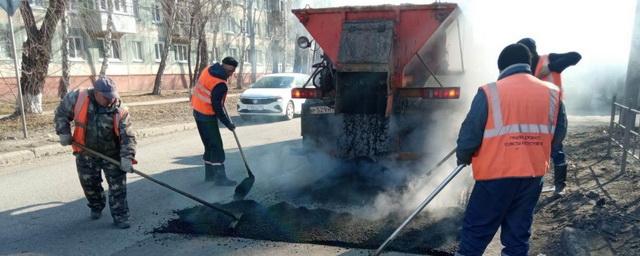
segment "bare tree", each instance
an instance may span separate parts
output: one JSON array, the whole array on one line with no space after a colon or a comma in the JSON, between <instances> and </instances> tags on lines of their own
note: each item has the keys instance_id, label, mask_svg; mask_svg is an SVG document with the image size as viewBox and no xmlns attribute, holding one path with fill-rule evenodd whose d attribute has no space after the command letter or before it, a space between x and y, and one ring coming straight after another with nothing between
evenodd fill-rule
<instances>
[{"instance_id":1,"label":"bare tree","mask_svg":"<svg viewBox=\"0 0 640 256\"><path fill-rule=\"evenodd\" d=\"M23 46L20 82L24 93L25 108L25 112L34 113L42 113L42 93L46 76L47 76L49 63L51 59L51 46L57 25L61 17L65 7L66 0L50 0L45 15L39 28L28 0L22 0L20 10L26 33L27 39ZM20 113L21 106L18 102L16 105L16 113Z\"/></svg>"},{"instance_id":2,"label":"bare tree","mask_svg":"<svg viewBox=\"0 0 640 256\"><path fill-rule=\"evenodd\" d=\"M219 1L205 0L193 0L190 12L189 37L189 43L187 52L191 53L192 40L197 37L196 44L196 54L195 65L192 65L192 55L188 53L187 60L188 58L189 77L190 81L189 86L189 93L199 77L201 72L206 66L208 62L206 34L206 25L210 20L211 14L215 8L219 3Z\"/></svg>"},{"instance_id":3,"label":"bare tree","mask_svg":"<svg viewBox=\"0 0 640 256\"><path fill-rule=\"evenodd\" d=\"M109 66L109 59L112 58L113 53L112 50L112 44L113 26L114 28L113 19L113 0L107 0L107 20L105 37L103 43L104 54L100 71L100 76L105 76L107 70Z\"/></svg>"},{"instance_id":4,"label":"bare tree","mask_svg":"<svg viewBox=\"0 0 640 256\"><path fill-rule=\"evenodd\" d=\"M242 37L241 40L239 67L237 75L237 79L236 88L238 89L242 89L244 81L244 64L246 49L246 36L248 20L248 13L251 13L251 8L253 1L251 0L244 0L244 3L242 7L243 13L242 18L245 22L241 22L240 36Z\"/></svg>"},{"instance_id":5,"label":"bare tree","mask_svg":"<svg viewBox=\"0 0 640 256\"><path fill-rule=\"evenodd\" d=\"M63 14L61 18L61 32L62 30L61 43L62 71L62 75L59 82L58 93L58 97L62 99L66 95L68 91L69 83L70 80L69 75L70 71L69 70L69 35L68 14L67 10L69 6L65 6Z\"/></svg>"},{"instance_id":6,"label":"bare tree","mask_svg":"<svg viewBox=\"0 0 640 256\"><path fill-rule=\"evenodd\" d=\"M177 11L178 0L162 0L163 18L163 22L165 29L165 40L163 48L161 54L161 58L155 80L152 95L161 95L162 76L163 76L165 68L169 50L172 44L172 37L175 26L175 23Z\"/></svg>"},{"instance_id":7,"label":"bare tree","mask_svg":"<svg viewBox=\"0 0 640 256\"><path fill-rule=\"evenodd\" d=\"M253 8L254 0L249 0L249 10L247 19L248 23L248 35L250 40L249 53L249 58L251 65L251 83L255 83L257 76L257 67L256 54L256 50L255 35L256 37L255 28L256 23L255 14L255 9Z\"/></svg>"}]
</instances>

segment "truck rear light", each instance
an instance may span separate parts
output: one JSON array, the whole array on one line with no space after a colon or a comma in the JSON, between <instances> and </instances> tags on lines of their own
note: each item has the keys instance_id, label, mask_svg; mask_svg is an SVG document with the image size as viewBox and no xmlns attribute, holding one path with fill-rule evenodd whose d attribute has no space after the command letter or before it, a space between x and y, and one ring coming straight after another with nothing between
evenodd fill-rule
<instances>
[{"instance_id":1,"label":"truck rear light","mask_svg":"<svg viewBox=\"0 0 640 256\"><path fill-rule=\"evenodd\" d=\"M399 95L403 97L419 97L427 99L458 99L460 96L460 87L431 87L427 88L403 88L399 90Z\"/></svg>"},{"instance_id":2,"label":"truck rear light","mask_svg":"<svg viewBox=\"0 0 640 256\"><path fill-rule=\"evenodd\" d=\"M458 87L449 87L445 88L423 88L422 94L422 98L437 99L455 99L459 98L460 94L460 88Z\"/></svg>"},{"instance_id":3,"label":"truck rear light","mask_svg":"<svg viewBox=\"0 0 640 256\"><path fill-rule=\"evenodd\" d=\"M302 98L306 99L315 98L319 98L319 94L316 88L295 88L293 90L292 88L291 94L292 98Z\"/></svg>"}]
</instances>

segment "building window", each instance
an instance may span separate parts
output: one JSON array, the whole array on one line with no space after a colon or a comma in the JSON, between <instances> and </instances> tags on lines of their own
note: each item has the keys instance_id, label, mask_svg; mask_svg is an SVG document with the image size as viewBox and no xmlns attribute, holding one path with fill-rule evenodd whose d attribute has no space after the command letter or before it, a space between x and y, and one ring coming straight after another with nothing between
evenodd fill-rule
<instances>
[{"instance_id":1,"label":"building window","mask_svg":"<svg viewBox=\"0 0 640 256\"><path fill-rule=\"evenodd\" d=\"M230 56L234 58L238 58L238 49L236 48L229 48L227 51L227 56Z\"/></svg>"},{"instance_id":2,"label":"building window","mask_svg":"<svg viewBox=\"0 0 640 256\"><path fill-rule=\"evenodd\" d=\"M134 63L135 62L143 62L143 59L142 42L138 41L134 41L133 43L132 41L132 48L133 54L132 54Z\"/></svg>"},{"instance_id":3,"label":"building window","mask_svg":"<svg viewBox=\"0 0 640 256\"><path fill-rule=\"evenodd\" d=\"M182 63L186 63L187 61L188 56L187 45L176 45L175 48L175 60L178 62Z\"/></svg>"},{"instance_id":4,"label":"building window","mask_svg":"<svg viewBox=\"0 0 640 256\"><path fill-rule=\"evenodd\" d=\"M84 49L83 44L82 37L76 36L70 36L68 39L68 50L69 58L78 60L80 59L84 59Z\"/></svg>"},{"instance_id":5,"label":"building window","mask_svg":"<svg viewBox=\"0 0 640 256\"><path fill-rule=\"evenodd\" d=\"M109 59L117 59L117 60L121 59L121 52L120 45L118 41L119 40L112 39L111 41L112 45L111 49L112 53L112 57ZM100 57L103 58L105 57L105 40L103 39L98 39L98 44Z\"/></svg>"},{"instance_id":6,"label":"building window","mask_svg":"<svg viewBox=\"0 0 640 256\"><path fill-rule=\"evenodd\" d=\"M69 0L68 5L68 10L73 11L78 11L81 4L80 2L79 4L79 0Z\"/></svg>"},{"instance_id":7,"label":"building window","mask_svg":"<svg viewBox=\"0 0 640 256\"><path fill-rule=\"evenodd\" d=\"M159 62L160 61L161 61L162 52L164 47L164 43L160 42L159 42L154 45L155 53L155 60Z\"/></svg>"},{"instance_id":8,"label":"building window","mask_svg":"<svg viewBox=\"0 0 640 256\"><path fill-rule=\"evenodd\" d=\"M38 7L43 8L44 6L44 0L30 0L28 1L32 7Z\"/></svg>"},{"instance_id":9,"label":"building window","mask_svg":"<svg viewBox=\"0 0 640 256\"><path fill-rule=\"evenodd\" d=\"M140 7L139 0L133 0L133 12L135 17L139 19L140 17Z\"/></svg>"},{"instance_id":10,"label":"building window","mask_svg":"<svg viewBox=\"0 0 640 256\"><path fill-rule=\"evenodd\" d=\"M152 10L153 22L158 23L159 23L162 21L162 17L161 12L162 10L160 5L159 4L155 4L152 8Z\"/></svg>"},{"instance_id":11,"label":"building window","mask_svg":"<svg viewBox=\"0 0 640 256\"><path fill-rule=\"evenodd\" d=\"M244 62L247 63L251 63L251 56L250 52L252 51L249 50L245 50L244 55Z\"/></svg>"},{"instance_id":12,"label":"building window","mask_svg":"<svg viewBox=\"0 0 640 256\"><path fill-rule=\"evenodd\" d=\"M127 11L127 5L126 0L112 0L113 2L114 11L126 13Z\"/></svg>"},{"instance_id":13,"label":"building window","mask_svg":"<svg viewBox=\"0 0 640 256\"><path fill-rule=\"evenodd\" d=\"M225 32L230 33L235 33L236 31L236 25L235 21L232 16L227 16L226 23L225 21L226 25Z\"/></svg>"},{"instance_id":14,"label":"building window","mask_svg":"<svg viewBox=\"0 0 640 256\"><path fill-rule=\"evenodd\" d=\"M210 59L216 60L220 59L219 52L219 48L217 47L215 47L211 50L213 50L212 53L212 58Z\"/></svg>"},{"instance_id":15,"label":"building window","mask_svg":"<svg viewBox=\"0 0 640 256\"><path fill-rule=\"evenodd\" d=\"M13 57L13 50L11 46L10 35L10 31L8 30L0 30L0 35L2 35L2 37L0 37L0 59L12 59Z\"/></svg>"},{"instance_id":16,"label":"building window","mask_svg":"<svg viewBox=\"0 0 640 256\"><path fill-rule=\"evenodd\" d=\"M107 0L98 0L99 2L99 9L102 10L108 10Z\"/></svg>"},{"instance_id":17,"label":"building window","mask_svg":"<svg viewBox=\"0 0 640 256\"><path fill-rule=\"evenodd\" d=\"M265 56L263 52L259 50L256 50L256 54L257 64L264 64L265 58Z\"/></svg>"}]
</instances>

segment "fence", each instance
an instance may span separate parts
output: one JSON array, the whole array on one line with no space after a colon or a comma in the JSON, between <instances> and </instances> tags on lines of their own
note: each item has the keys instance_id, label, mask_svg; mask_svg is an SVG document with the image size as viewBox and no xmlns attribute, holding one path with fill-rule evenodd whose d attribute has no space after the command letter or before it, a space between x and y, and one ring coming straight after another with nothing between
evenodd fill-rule
<instances>
[{"instance_id":1,"label":"fence","mask_svg":"<svg viewBox=\"0 0 640 256\"><path fill-rule=\"evenodd\" d=\"M640 161L640 151L638 148L638 143L640 139L640 127L638 115L640 114L640 111L616 102L616 98L614 95L611 107L611 115L608 133L609 137L607 155L611 157L611 152L614 147L618 147L622 149L622 153L620 161L621 165L621 171L626 171L627 159L630 156Z\"/></svg>"}]
</instances>

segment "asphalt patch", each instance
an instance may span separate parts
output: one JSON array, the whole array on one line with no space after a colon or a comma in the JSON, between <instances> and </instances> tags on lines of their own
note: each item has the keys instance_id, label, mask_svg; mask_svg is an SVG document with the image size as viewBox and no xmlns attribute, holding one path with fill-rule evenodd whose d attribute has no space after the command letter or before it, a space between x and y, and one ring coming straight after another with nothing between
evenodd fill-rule
<instances>
[{"instance_id":1,"label":"asphalt patch","mask_svg":"<svg viewBox=\"0 0 640 256\"><path fill-rule=\"evenodd\" d=\"M236 213L243 213L241 219L235 228L228 227L232 219L216 211L204 206L198 206L177 211L178 218L171 220L163 226L153 231L159 233L200 234L205 235L248 238L252 239L298 243L308 243L368 249L375 249L399 226L406 216L397 216L391 215L385 218L377 220L370 220L361 218L349 213L342 213L324 209L311 209L304 207L297 207L286 202L282 202L266 207L252 200L244 200L223 204L217 206ZM457 242L457 237L463 214L462 209L452 208L448 217L434 221L427 212L420 215L391 243L388 249L394 251L434 255L453 255Z\"/></svg>"}]
</instances>

